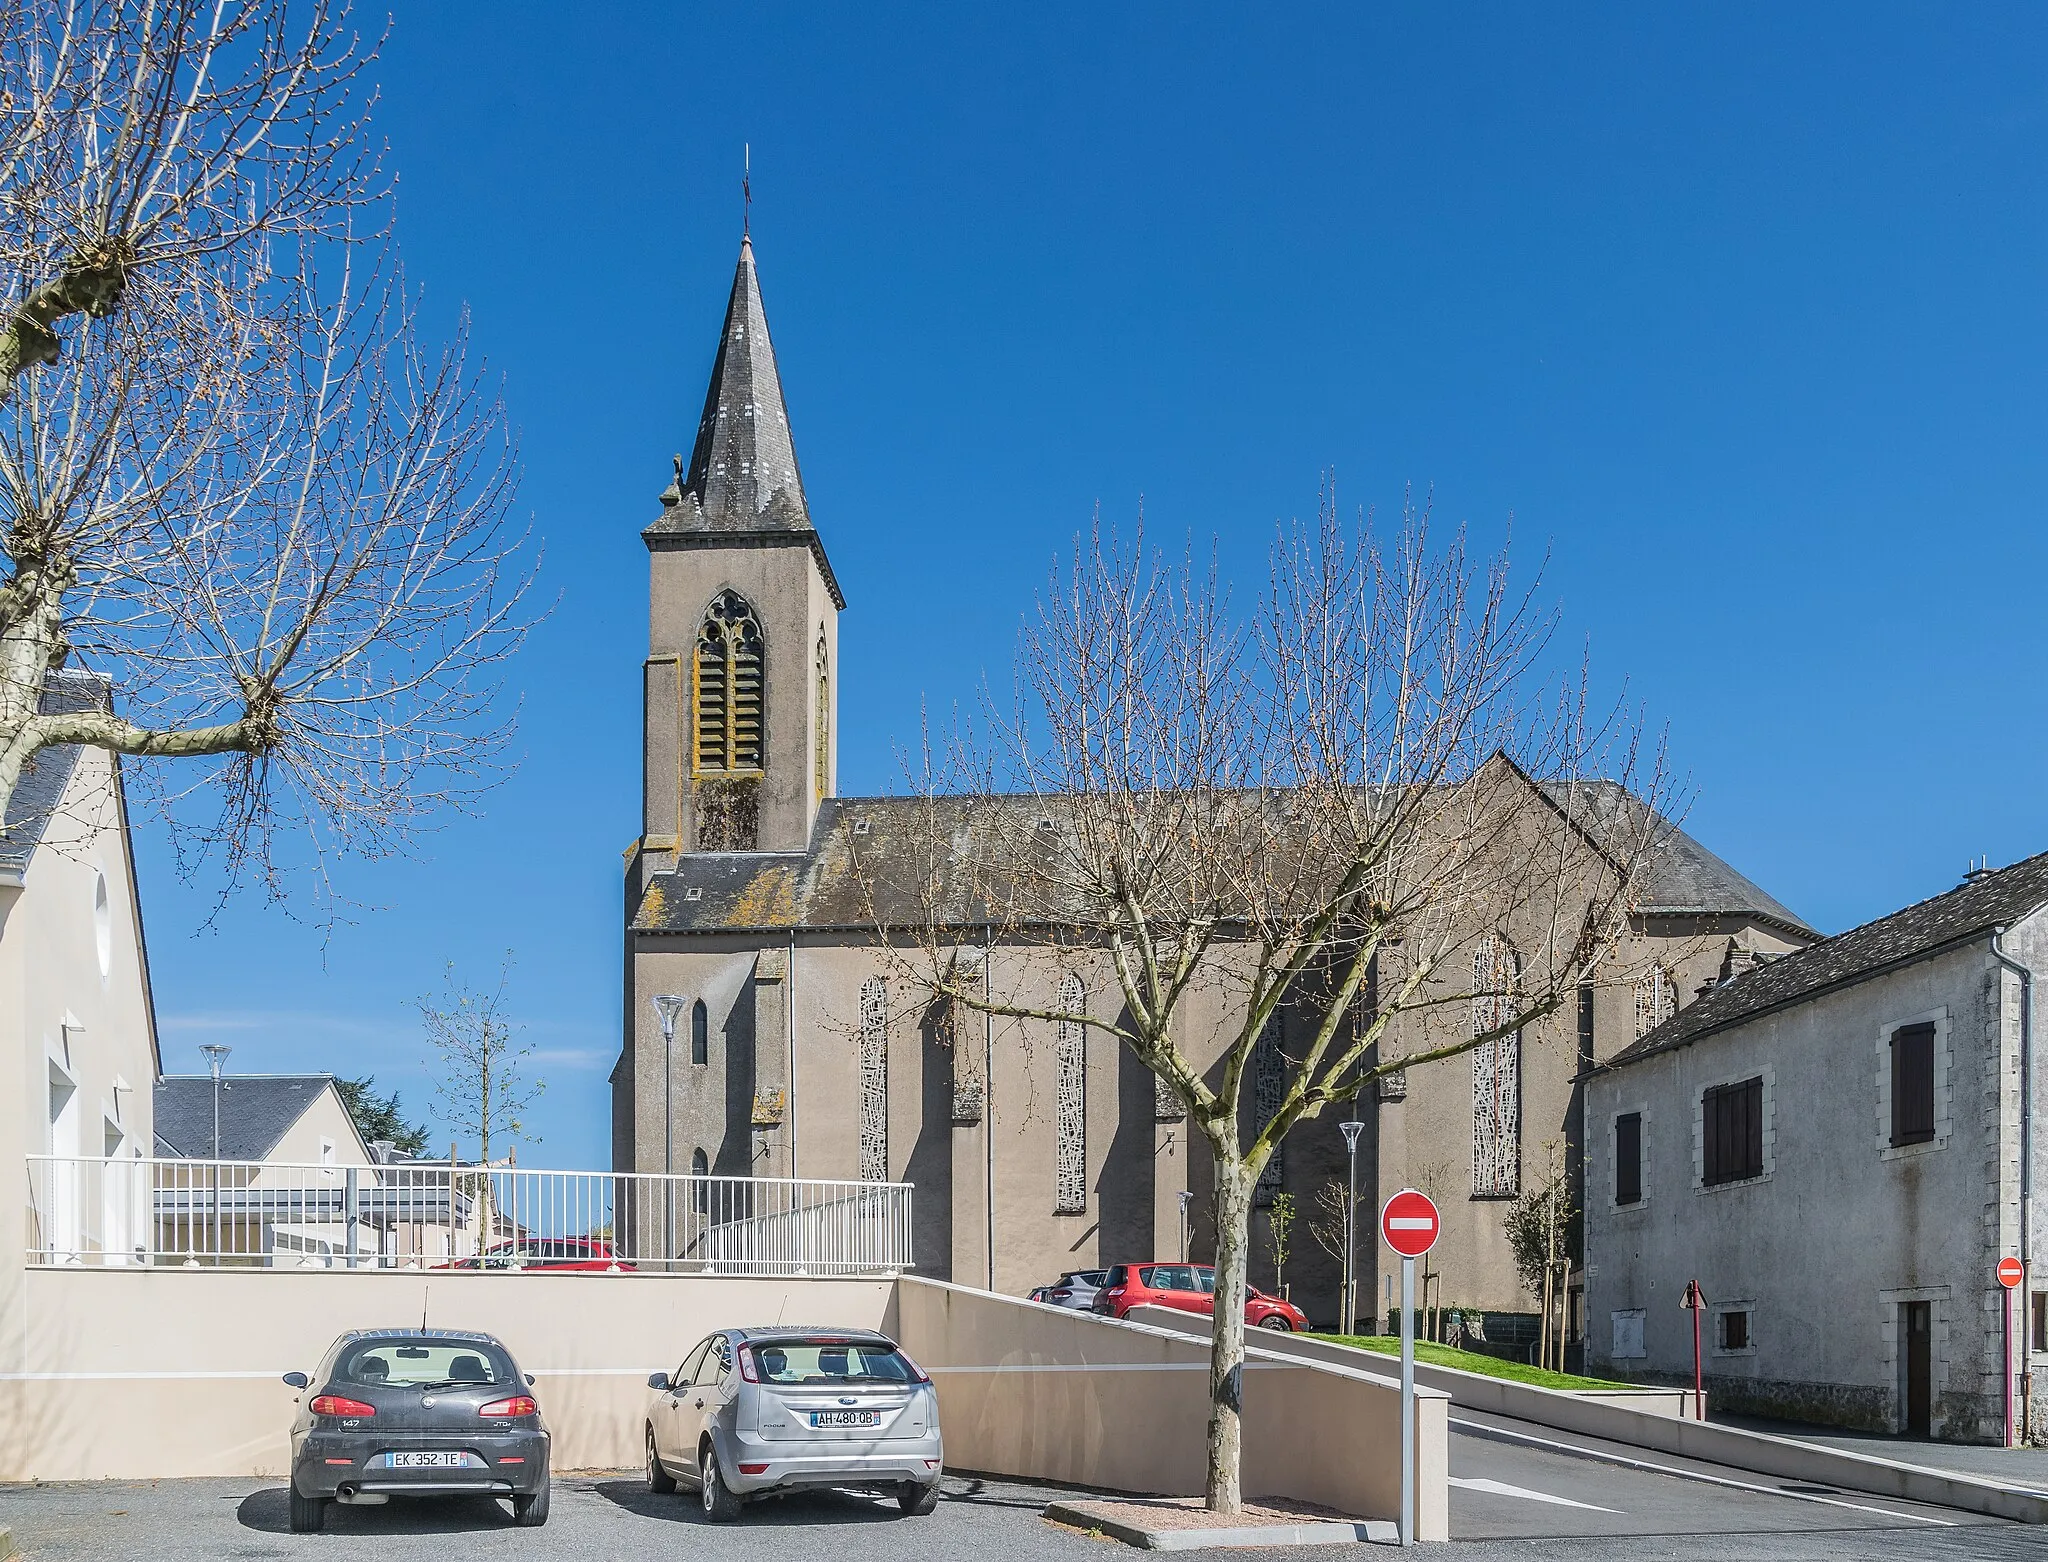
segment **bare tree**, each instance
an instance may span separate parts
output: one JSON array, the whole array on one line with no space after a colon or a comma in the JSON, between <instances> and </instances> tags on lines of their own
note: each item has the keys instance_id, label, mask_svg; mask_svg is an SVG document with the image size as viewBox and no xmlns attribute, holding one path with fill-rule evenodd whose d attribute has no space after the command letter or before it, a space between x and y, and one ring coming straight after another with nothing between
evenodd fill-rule
<instances>
[{"instance_id":1,"label":"bare tree","mask_svg":"<svg viewBox=\"0 0 2048 1562\"><path fill-rule=\"evenodd\" d=\"M432 1070L441 1121L461 1139L476 1143L478 1164L491 1166L494 1137L502 1148L510 1140L538 1138L527 1131L524 1116L545 1087L544 1081L524 1078L523 1065L533 1048L518 1039L522 1028L507 1017L505 998L513 958L507 953L493 988L473 989L460 979L452 962L447 966L441 995L422 995L416 1002L434 1057Z\"/></svg>"},{"instance_id":2,"label":"bare tree","mask_svg":"<svg viewBox=\"0 0 2048 1562\"><path fill-rule=\"evenodd\" d=\"M1662 777L1639 774L1635 728L1618 718L1589 722L1582 675L1546 684L1538 666L1551 626L1528 590L1512 590L1505 555L1475 566L1461 536L1434 546L1425 516L1408 510L1387 537L1346 529L1327 497L1316 523L1282 530L1255 613L1237 617L1214 566L1176 565L1096 531L1025 629L1016 697L927 763L913 839L868 846L860 861L883 949L935 997L1044 1030L1078 1023L1114 1035L1158 1077L1208 1154L1216 1266L1206 1504L1225 1513L1240 1507L1241 1378L1249 1221L1260 1176L1288 1132L1382 1075L1408 1069L1411 1090L1432 1087L1426 1065L1482 1049L1504 1053L1560 1006L1624 933L1638 863L1665 824L1650 806ZM1115 1003L1066 1007L1045 970L1088 960L1113 972ZM1045 959L995 961L970 945L1042 950Z\"/></svg>"},{"instance_id":3,"label":"bare tree","mask_svg":"<svg viewBox=\"0 0 2048 1562\"><path fill-rule=\"evenodd\" d=\"M499 400L468 366L465 322L444 347L430 344L386 239L379 155L363 133L365 53L349 33L345 7L320 0L21 0L0 16L0 395L0 810L38 749L76 742L150 760L214 758L174 780L149 772L166 804L208 791L216 813L170 808L184 844L223 852L230 885L248 874L279 894L288 841L374 853L397 849L432 811L463 803L495 779L510 725L498 707L500 664L523 638L532 565L523 529L508 518L517 471ZM75 657L111 676L117 708L63 711L45 707L44 677Z\"/></svg>"}]
</instances>

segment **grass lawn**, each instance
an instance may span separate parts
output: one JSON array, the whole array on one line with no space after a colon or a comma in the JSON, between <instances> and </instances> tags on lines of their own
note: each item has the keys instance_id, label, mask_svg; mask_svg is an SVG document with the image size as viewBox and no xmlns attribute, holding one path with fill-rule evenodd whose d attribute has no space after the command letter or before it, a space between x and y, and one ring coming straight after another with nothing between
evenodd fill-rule
<instances>
[{"instance_id":1,"label":"grass lawn","mask_svg":"<svg viewBox=\"0 0 2048 1562\"><path fill-rule=\"evenodd\" d=\"M1547 1388L1607 1390L1634 1385L1562 1373L1419 1340L1414 1347L1417 1361ZM1317 1334L1312 1337L1397 1357L1400 1349L1399 1337Z\"/></svg>"}]
</instances>

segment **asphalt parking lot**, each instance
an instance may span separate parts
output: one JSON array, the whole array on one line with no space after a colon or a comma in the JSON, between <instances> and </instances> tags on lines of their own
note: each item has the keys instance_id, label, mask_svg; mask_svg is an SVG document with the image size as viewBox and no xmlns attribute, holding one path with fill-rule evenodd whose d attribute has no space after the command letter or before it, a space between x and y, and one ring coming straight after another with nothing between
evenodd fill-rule
<instances>
[{"instance_id":1,"label":"asphalt parking lot","mask_svg":"<svg viewBox=\"0 0 2048 1562\"><path fill-rule=\"evenodd\" d=\"M325 1534L290 1535L283 1486L260 1479L82 1483L0 1487L0 1524L11 1526L28 1562L194 1562L224 1558L376 1558L380 1562L459 1562L468 1558L635 1559L664 1554L755 1562L932 1558L1027 1562L1133 1555L1126 1547L1049 1525L1039 1515L1044 1503L1067 1492L1013 1482L950 1475L939 1511L927 1518L902 1518L894 1504L847 1493L814 1493L752 1505L737 1526L710 1526L687 1497L653 1497L637 1473L557 1475L552 1517L544 1531L514 1529L505 1506L482 1500L332 1510ZM1452 1556L1472 1561L1628 1558L1635 1562L1747 1562L1751 1559L1821 1562L1878 1557L2039 1561L2048 1555L2048 1536L2036 1529L1841 1495L1841 1507L1808 1495L1752 1491L1596 1465L1545 1449L1516 1447L1467 1435L1455 1440L1467 1450L1510 1448L1511 1462L1487 1458L1485 1475L1454 1447ZM1259 1550L1261 1562L1330 1562L1330 1548Z\"/></svg>"}]
</instances>

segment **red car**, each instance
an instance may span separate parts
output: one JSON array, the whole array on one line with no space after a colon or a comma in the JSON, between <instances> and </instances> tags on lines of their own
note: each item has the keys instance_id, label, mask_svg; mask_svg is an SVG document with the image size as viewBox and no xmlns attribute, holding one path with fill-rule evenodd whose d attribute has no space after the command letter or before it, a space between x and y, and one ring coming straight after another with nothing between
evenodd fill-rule
<instances>
[{"instance_id":1,"label":"red car","mask_svg":"<svg viewBox=\"0 0 2048 1562\"><path fill-rule=\"evenodd\" d=\"M594 1238L527 1239L495 1243L480 1255L432 1267L453 1269L580 1271L632 1270L634 1265L617 1258L609 1244Z\"/></svg>"},{"instance_id":2,"label":"red car","mask_svg":"<svg viewBox=\"0 0 2048 1562\"><path fill-rule=\"evenodd\" d=\"M1093 1310L1121 1319L1137 1306L1150 1305L1212 1315L1215 1271L1211 1264L1161 1263L1113 1266L1093 1303ZM1245 1311L1246 1324L1278 1331L1299 1331L1307 1328L1306 1316L1288 1300L1266 1294L1248 1284Z\"/></svg>"}]
</instances>

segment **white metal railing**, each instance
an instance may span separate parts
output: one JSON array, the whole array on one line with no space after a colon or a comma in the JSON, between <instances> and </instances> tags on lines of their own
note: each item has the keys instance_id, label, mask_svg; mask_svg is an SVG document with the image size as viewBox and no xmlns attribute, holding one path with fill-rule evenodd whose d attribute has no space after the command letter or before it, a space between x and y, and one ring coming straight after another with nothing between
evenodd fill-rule
<instances>
[{"instance_id":1,"label":"white metal railing","mask_svg":"<svg viewBox=\"0 0 2048 1562\"><path fill-rule=\"evenodd\" d=\"M742 1274L871 1274L912 1268L911 1185L840 1181L529 1170L431 1162L354 1165L28 1156L30 1202L27 1261L34 1265L174 1265L341 1269L454 1268L508 1271L564 1268Z\"/></svg>"}]
</instances>

